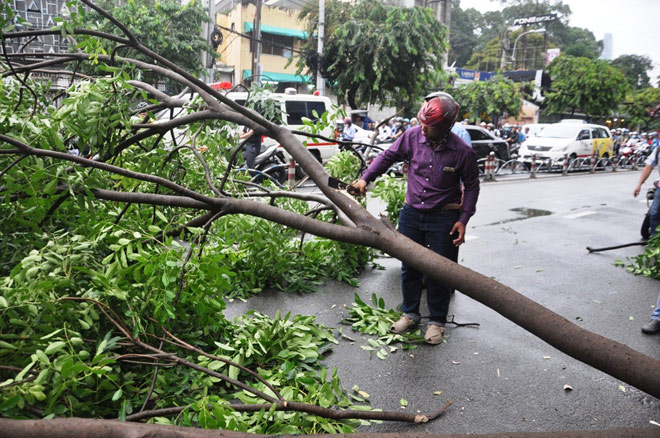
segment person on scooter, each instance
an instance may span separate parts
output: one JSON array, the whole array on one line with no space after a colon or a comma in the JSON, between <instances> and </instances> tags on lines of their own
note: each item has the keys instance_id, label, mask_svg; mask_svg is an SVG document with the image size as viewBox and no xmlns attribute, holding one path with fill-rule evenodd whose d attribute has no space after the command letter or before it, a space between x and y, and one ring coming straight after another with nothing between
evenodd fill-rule
<instances>
[{"instance_id":1,"label":"person on scooter","mask_svg":"<svg viewBox=\"0 0 660 438\"><path fill-rule=\"evenodd\" d=\"M646 165L635 188L633 193L634 197L638 196L645 181L652 172L654 167L658 165L658 156L660 152L660 148L656 148L654 152L650 154L646 160ZM657 229L660 224L660 190L656 190L649 212L650 220L650 233L651 237L657 233ZM660 296L659 294L657 306L652 313L651 320L641 328L642 332L646 334L656 334L660 333Z\"/></svg>"},{"instance_id":2,"label":"person on scooter","mask_svg":"<svg viewBox=\"0 0 660 438\"><path fill-rule=\"evenodd\" d=\"M342 139L344 141L353 141L354 138L356 134L356 130L352 123L351 119L347 117L347 118L344 119L344 126L343 130Z\"/></svg>"},{"instance_id":3,"label":"person on scooter","mask_svg":"<svg viewBox=\"0 0 660 438\"><path fill-rule=\"evenodd\" d=\"M387 149L376 158L359 180L352 185L365 195L367 185L385 172L396 162L406 161L410 162L406 197L399 219L399 232L418 243L455 262L458 256L458 247L465 242L465 226L475 211L479 192L479 173L475 152L451 131L458 114L459 106L449 94L444 93L425 102L417 116L421 126L408 129ZM403 316L390 327L393 333L405 333L421 321L420 308L424 274L403 262L401 272L403 301L402 306ZM427 276L427 300L430 316L425 338L426 342L433 345L442 343L452 290L449 286ZM461 179L464 186L464 199L462 203Z\"/></svg>"}]
</instances>

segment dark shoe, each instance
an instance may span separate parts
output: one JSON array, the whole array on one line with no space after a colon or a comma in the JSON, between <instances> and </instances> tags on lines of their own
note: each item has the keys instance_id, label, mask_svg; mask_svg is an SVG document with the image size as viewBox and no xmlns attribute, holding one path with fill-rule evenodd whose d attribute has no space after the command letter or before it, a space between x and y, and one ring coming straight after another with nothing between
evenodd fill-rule
<instances>
[{"instance_id":1,"label":"dark shoe","mask_svg":"<svg viewBox=\"0 0 660 438\"><path fill-rule=\"evenodd\" d=\"M660 333L660 320L655 319L651 319L649 323L643 325L641 329L643 333L650 334L656 334Z\"/></svg>"}]
</instances>

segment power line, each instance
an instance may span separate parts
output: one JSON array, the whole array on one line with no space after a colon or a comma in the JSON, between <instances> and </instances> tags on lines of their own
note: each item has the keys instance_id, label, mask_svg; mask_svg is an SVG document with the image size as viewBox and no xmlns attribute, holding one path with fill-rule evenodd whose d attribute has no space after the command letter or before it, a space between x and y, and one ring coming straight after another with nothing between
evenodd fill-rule
<instances>
[{"instance_id":1,"label":"power line","mask_svg":"<svg viewBox=\"0 0 660 438\"><path fill-rule=\"evenodd\" d=\"M306 52L299 50L293 48L293 47L266 40L262 38L254 38L248 34L237 31L233 29L228 28L224 26L216 24L216 27L220 28L229 32L237 35L243 38L249 39L251 41L258 41L263 44L267 44L273 46L278 47L289 50L294 53L302 54L306 54ZM263 30L261 33L264 34Z\"/></svg>"}]
</instances>

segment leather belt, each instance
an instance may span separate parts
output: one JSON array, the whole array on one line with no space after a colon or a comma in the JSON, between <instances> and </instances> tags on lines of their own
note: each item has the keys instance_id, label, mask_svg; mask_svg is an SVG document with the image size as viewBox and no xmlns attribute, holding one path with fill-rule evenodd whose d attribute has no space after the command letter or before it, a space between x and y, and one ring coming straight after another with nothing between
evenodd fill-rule
<instances>
[{"instance_id":1,"label":"leather belt","mask_svg":"<svg viewBox=\"0 0 660 438\"><path fill-rule=\"evenodd\" d=\"M460 210L462 206L461 204L457 203L448 203L450 204L446 204L440 208L441 211Z\"/></svg>"}]
</instances>

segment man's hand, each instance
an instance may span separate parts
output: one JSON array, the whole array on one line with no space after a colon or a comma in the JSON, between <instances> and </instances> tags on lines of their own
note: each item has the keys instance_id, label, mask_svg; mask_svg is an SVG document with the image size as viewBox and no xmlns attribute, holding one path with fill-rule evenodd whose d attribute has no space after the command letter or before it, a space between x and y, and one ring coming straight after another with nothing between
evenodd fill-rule
<instances>
[{"instance_id":1,"label":"man's hand","mask_svg":"<svg viewBox=\"0 0 660 438\"><path fill-rule=\"evenodd\" d=\"M366 188L368 183L365 180L361 179L356 182L355 182L351 185L358 190L360 195L363 196L366 194Z\"/></svg>"},{"instance_id":2,"label":"man's hand","mask_svg":"<svg viewBox=\"0 0 660 438\"><path fill-rule=\"evenodd\" d=\"M449 234L452 235L455 233L459 233L458 234L457 238L453 240L453 244L457 247L464 243L465 241L465 226L464 224L460 222L456 222L452 228Z\"/></svg>"},{"instance_id":3,"label":"man's hand","mask_svg":"<svg viewBox=\"0 0 660 438\"><path fill-rule=\"evenodd\" d=\"M641 190L641 185L638 184L635 188L633 193L634 197L637 197L639 194Z\"/></svg>"}]
</instances>

